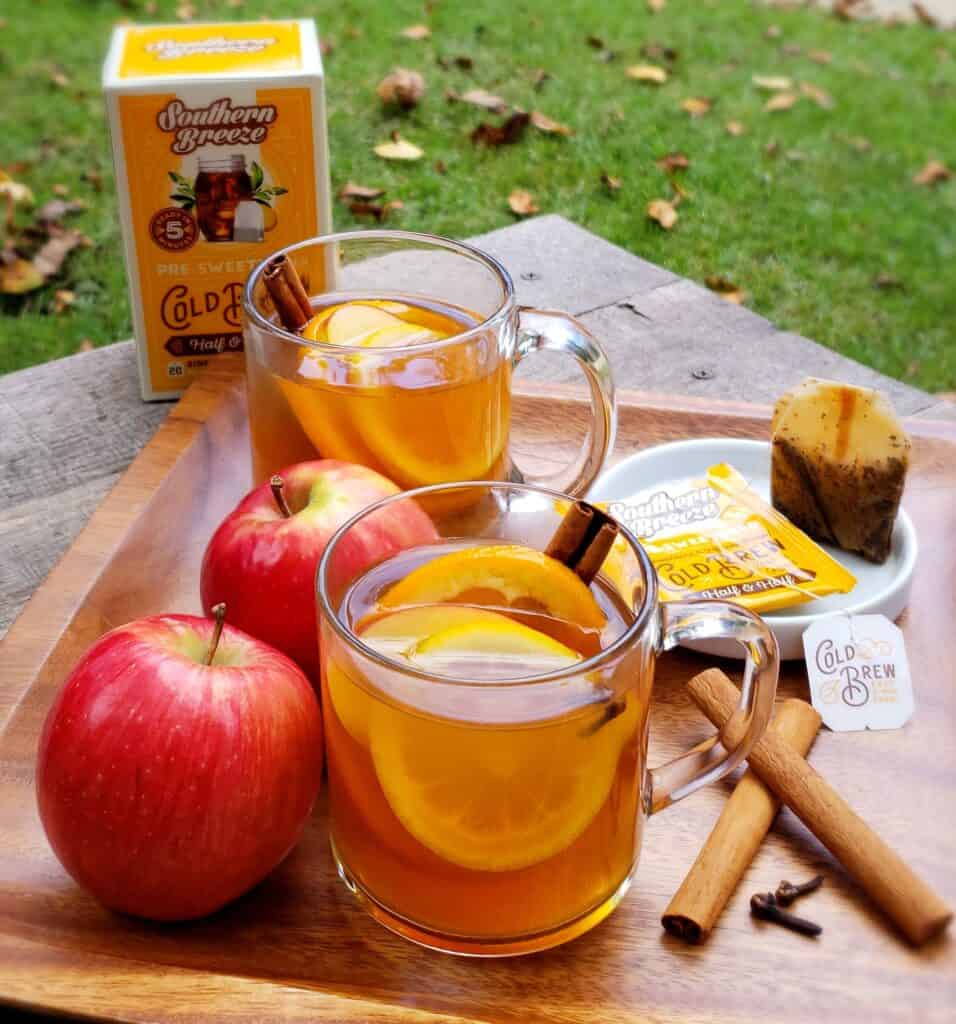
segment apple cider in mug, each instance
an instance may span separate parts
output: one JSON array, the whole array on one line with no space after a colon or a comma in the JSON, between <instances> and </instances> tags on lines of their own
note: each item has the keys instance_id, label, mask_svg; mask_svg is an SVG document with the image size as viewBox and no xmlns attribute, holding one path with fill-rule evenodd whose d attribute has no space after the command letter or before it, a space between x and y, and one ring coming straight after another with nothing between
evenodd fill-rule
<instances>
[{"instance_id":1,"label":"apple cider in mug","mask_svg":"<svg viewBox=\"0 0 956 1024\"><path fill-rule=\"evenodd\" d=\"M117 27L104 73L143 398L175 398L200 371L242 351L241 292L248 273L268 252L330 226L322 62L313 21L288 21Z\"/></svg>"},{"instance_id":2,"label":"apple cider in mug","mask_svg":"<svg viewBox=\"0 0 956 1024\"><path fill-rule=\"evenodd\" d=\"M254 479L261 482L284 465L316 458L334 458L371 467L405 488L454 479L491 479L503 477L510 406L510 364L491 353L484 356L472 346L453 344L433 352L428 347L473 329L480 320L473 312L449 303L399 295L350 296L330 294L313 302L313 316L300 333L305 340L362 350L366 358L346 358L340 372L330 372L329 351L302 345L287 373L277 375L250 350L247 365ZM374 364L377 349L386 357L386 362ZM400 346L408 352L390 354Z\"/></svg>"}]
</instances>

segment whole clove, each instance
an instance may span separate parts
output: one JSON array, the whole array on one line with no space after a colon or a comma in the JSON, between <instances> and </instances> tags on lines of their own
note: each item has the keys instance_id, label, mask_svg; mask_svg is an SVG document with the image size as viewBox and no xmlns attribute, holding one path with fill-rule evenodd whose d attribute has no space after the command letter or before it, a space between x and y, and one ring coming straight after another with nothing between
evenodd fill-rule
<instances>
[{"instance_id":1,"label":"whole clove","mask_svg":"<svg viewBox=\"0 0 956 1024\"><path fill-rule=\"evenodd\" d=\"M786 880L780 882L774 895L777 905L783 907L789 907L797 898L815 891L821 887L825 876L817 875L804 884L795 885Z\"/></svg>"},{"instance_id":2,"label":"whole clove","mask_svg":"<svg viewBox=\"0 0 956 1024\"><path fill-rule=\"evenodd\" d=\"M773 922L798 933L811 937L816 937L822 933L822 926L793 914L779 906L773 893L759 893L752 896L750 902L751 914L758 919Z\"/></svg>"}]
</instances>

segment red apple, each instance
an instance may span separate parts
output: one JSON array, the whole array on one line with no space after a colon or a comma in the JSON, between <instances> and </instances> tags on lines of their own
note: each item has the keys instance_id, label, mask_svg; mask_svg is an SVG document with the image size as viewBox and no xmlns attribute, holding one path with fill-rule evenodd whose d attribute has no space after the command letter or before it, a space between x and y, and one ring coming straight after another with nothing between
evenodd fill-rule
<instances>
[{"instance_id":1,"label":"red apple","mask_svg":"<svg viewBox=\"0 0 956 1024\"><path fill-rule=\"evenodd\" d=\"M48 714L40 741L36 781L40 815L51 846L66 870L108 908L156 920L186 920L213 912L254 886L279 864L298 841L321 784L322 732L320 709L312 686L298 667L283 654L227 624L216 646L214 622L194 616L166 615L137 620L101 636L74 668ZM210 648L216 649L212 665L205 664Z\"/></svg>"},{"instance_id":2,"label":"red apple","mask_svg":"<svg viewBox=\"0 0 956 1024\"><path fill-rule=\"evenodd\" d=\"M320 460L290 466L272 479L282 481L276 486L265 484L250 492L218 528L205 551L201 573L201 600L206 613L218 602L227 603L231 623L293 657L318 687L319 673L315 583L317 565L331 535L351 517L369 505L400 490L385 477L363 466L332 460ZM438 539L433 523L413 500L396 503L350 533L348 554L337 560L356 574L394 552Z\"/></svg>"}]
</instances>

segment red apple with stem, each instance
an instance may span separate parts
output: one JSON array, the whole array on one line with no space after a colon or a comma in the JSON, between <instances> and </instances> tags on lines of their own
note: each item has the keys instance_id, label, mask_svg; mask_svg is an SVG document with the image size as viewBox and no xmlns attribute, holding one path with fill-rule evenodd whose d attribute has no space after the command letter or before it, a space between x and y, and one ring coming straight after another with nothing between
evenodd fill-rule
<instances>
[{"instance_id":1,"label":"red apple with stem","mask_svg":"<svg viewBox=\"0 0 956 1024\"><path fill-rule=\"evenodd\" d=\"M225 607L218 606L216 621L185 615L162 615L133 621L104 635L90 648L71 673L50 710L40 740L36 782L40 817L54 852L72 877L110 909L157 920L184 920L210 914L257 884L282 861L299 839L320 787L323 756L321 714L314 690L300 669L282 653L224 623Z\"/></svg>"},{"instance_id":2,"label":"red apple with stem","mask_svg":"<svg viewBox=\"0 0 956 1024\"><path fill-rule=\"evenodd\" d=\"M216 530L206 550L201 571L201 600L206 613L218 602L227 602L232 624L278 648L295 660L318 686L319 674L315 579L318 562L332 534L351 517L375 501L399 492L399 488L385 477L366 467L334 460L319 460L290 466L248 494ZM410 499L383 509L382 514L350 533L347 552L337 562L355 575L390 554L406 548L434 541L439 537L431 520L415 501Z\"/></svg>"}]
</instances>

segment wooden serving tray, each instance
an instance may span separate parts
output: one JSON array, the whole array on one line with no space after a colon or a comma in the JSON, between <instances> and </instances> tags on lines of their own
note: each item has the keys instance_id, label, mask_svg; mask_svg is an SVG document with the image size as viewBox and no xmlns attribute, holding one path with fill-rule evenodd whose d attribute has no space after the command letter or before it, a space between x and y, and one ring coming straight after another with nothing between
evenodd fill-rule
<instances>
[{"instance_id":1,"label":"wooden serving tray","mask_svg":"<svg viewBox=\"0 0 956 1024\"><path fill-rule=\"evenodd\" d=\"M244 396L240 379L223 373L194 384L33 597L0 646L0 1002L112 1021L196 1022L201 1021L547 1022L826 1021L926 1021L950 1019L956 1002L956 955L949 935L916 952L905 945L825 851L789 812L783 812L707 945L691 948L664 934L658 921L719 812L731 783L709 788L650 822L635 885L619 909L597 929L564 947L531 957L492 961L453 958L422 950L390 934L359 910L336 877L327 846L324 800L298 848L258 889L207 920L165 927L118 916L100 907L66 876L46 844L34 805L33 774L37 738L52 696L79 655L102 631L144 613L198 610L198 564L207 538L249 485ZM920 534L922 554L904 627L917 698L916 716L899 732L820 734L810 761L951 902L956 902L954 802L956 764L956 427L943 423L913 420L914 456L905 502ZM767 437L769 409L626 393L621 399L617 456L643 446L689 436ZM514 409L517 458L559 464L582 431L587 407L573 392L553 389L522 392ZM703 738L711 729L685 696L684 681L713 660L681 651L660 660L652 719L651 763L659 763ZM821 939L809 940L749 918L748 895L821 870L827 882L805 910L825 927ZM780 696L808 696L802 666L789 664L781 675Z\"/></svg>"}]
</instances>

